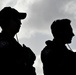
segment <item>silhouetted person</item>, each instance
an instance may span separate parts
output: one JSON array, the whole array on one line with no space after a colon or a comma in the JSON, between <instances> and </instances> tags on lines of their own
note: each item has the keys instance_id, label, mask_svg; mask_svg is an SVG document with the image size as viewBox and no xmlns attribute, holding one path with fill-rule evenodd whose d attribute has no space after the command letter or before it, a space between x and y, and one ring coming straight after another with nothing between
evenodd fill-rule
<instances>
[{"instance_id":1,"label":"silhouetted person","mask_svg":"<svg viewBox=\"0 0 76 75\"><path fill-rule=\"evenodd\" d=\"M68 19L58 19L60 20L56 20L52 23L51 28L52 33L54 37L52 41L50 40L49 40L45 42L46 44L45 48L42 50L41 54L41 58L43 65L43 69L44 75L70 75L68 74L75 75L76 73L76 68L75 70L76 66L76 53L71 50L69 50L66 46L66 44L70 44L73 36L74 36L74 35L71 25L70 26L71 21Z\"/></svg>"},{"instance_id":2,"label":"silhouetted person","mask_svg":"<svg viewBox=\"0 0 76 75\"><path fill-rule=\"evenodd\" d=\"M19 75L19 74L22 75L36 75L35 71L35 67L34 69L33 65L36 58L35 54L34 54L30 48L25 46L26 45L21 46L16 40L14 37L16 34L17 33L18 33L21 26L21 20L25 18L26 18L26 13L22 13L17 11L16 9L9 7L4 7L0 12L0 25L2 29L2 32L0 34L0 70L1 74L13 75L11 74L16 75L14 74Z\"/></svg>"}]
</instances>

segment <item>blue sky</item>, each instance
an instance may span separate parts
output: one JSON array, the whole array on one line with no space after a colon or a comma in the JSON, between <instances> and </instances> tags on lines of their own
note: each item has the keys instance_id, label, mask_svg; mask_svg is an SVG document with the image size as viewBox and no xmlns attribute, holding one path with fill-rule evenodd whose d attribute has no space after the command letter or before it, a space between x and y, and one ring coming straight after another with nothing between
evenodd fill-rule
<instances>
[{"instance_id":1,"label":"blue sky","mask_svg":"<svg viewBox=\"0 0 76 75\"><path fill-rule=\"evenodd\" d=\"M53 21L57 19L68 18L72 21L71 23L75 36L76 34L76 0L0 0L0 9L1 9L6 6L10 6L17 9L18 11L22 12L26 12L27 14L27 15L26 19L22 20L22 26L19 33L18 34L19 41L22 45L23 43L27 46L30 47L35 54L36 54L37 58L37 60L36 60L34 65L36 68L37 75L42 75L42 64L40 60L40 55L41 51L44 47L45 45L45 41L49 39L50 40L54 39L53 38L52 34L51 33L50 26ZM73 39L71 44L70 45L73 50L76 50L76 35Z\"/></svg>"}]
</instances>

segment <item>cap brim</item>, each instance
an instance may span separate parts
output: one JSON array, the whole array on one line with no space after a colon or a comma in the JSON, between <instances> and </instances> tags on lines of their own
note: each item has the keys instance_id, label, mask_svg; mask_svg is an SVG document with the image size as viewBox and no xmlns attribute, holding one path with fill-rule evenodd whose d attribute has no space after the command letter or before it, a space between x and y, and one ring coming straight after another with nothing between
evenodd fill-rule
<instances>
[{"instance_id":1,"label":"cap brim","mask_svg":"<svg viewBox=\"0 0 76 75\"><path fill-rule=\"evenodd\" d=\"M18 19L25 19L27 15L26 13L19 13L18 17L20 18Z\"/></svg>"}]
</instances>

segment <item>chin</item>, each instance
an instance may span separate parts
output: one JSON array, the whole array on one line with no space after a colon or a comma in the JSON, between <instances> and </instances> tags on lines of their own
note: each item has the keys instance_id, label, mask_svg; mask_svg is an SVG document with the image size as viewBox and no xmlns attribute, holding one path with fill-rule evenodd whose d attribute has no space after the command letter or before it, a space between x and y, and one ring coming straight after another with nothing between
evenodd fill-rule
<instances>
[{"instance_id":1,"label":"chin","mask_svg":"<svg viewBox=\"0 0 76 75\"><path fill-rule=\"evenodd\" d=\"M20 31L18 30L16 31L14 32L17 33Z\"/></svg>"},{"instance_id":2,"label":"chin","mask_svg":"<svg viewBox=\"0 0 76 75\"><path fill-rule=\"evenodd\" d=\"M72 42L72 38L70 38L66 40L66 43L69 44Z\"/></svg>"},{"instance_id":3,"label":"chin","mask_svg":"<svg viewBox=\"0 0 76 75\"><path fill-rule=\"evenodd\" d=\"M70 44L71 42L72 41L67 41L67 44Z\"/></svg>"}]
</instances>

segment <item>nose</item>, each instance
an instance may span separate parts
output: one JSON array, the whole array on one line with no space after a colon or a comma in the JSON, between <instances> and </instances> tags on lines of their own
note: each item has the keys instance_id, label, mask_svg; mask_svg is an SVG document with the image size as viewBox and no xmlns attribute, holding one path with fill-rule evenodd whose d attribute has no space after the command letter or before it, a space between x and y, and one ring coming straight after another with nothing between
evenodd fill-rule
<instances>
[{"instance_id":1,"label":"nose","mask_svg":"<svg viewBox=\"0 0 76 75\"><path fill-rule=\"evenodd\" d=\"M73 34L72 32L72 36L75 36L74 32Z\"/></svg>"}]
</instances>

